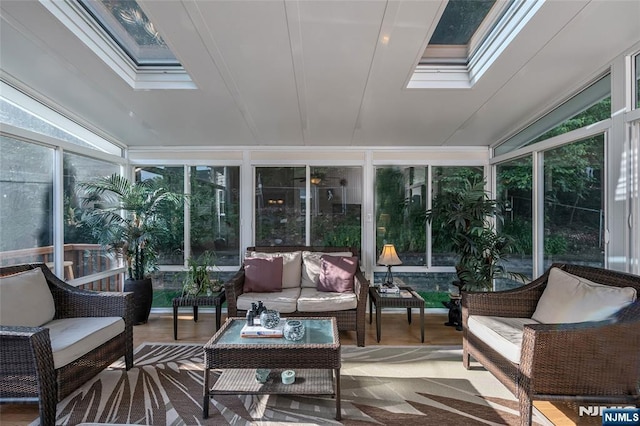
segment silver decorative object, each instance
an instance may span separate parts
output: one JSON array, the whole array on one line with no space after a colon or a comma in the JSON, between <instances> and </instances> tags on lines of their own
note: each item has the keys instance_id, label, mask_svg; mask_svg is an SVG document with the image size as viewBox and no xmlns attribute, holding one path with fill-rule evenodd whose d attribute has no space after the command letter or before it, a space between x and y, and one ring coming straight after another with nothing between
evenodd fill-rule
<instances>
[{"instance_id":1,"label":"silver decorative object","mask_svg":"<svg viewBox=\"0 0 640 426\"><path fill-rule=\"evenodd\" d=\"M280 315L278 311L274 310L264 310L260 315L260 323L264 328L272 329L278 326L280 321Z\"/></svg>"},{"instance_id":2,"label":"silver decorative object","mask_svg":"<svg viewBox=\"0 0 640 426\"><path fill-rule=\"evenodd\" d=\"M302 321L296 320L287 320L284 326L283 334L285 339L295 341L301 340L304 336L305 331L305 327Z\"/></svg>"}]
</instances>

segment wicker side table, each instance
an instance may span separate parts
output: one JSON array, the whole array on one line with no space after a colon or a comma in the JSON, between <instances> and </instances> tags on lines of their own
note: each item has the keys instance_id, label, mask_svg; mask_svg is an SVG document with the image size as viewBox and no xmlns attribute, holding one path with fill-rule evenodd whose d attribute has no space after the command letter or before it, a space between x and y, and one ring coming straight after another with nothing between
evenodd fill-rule
<instances>
[{"instance_id":1,"label":"wicker side table","mask_svg":"<svg viewBox=\"0 0 640 426\"><path fill-rule=\"evenodd\" d=\"M380 342L381 332L381 311L384 307L407 308L407 314L408 322L411 323L411 309L416 308L420 309L421 342L424 343L424 309L425 303L423 298L410 287L406 286L399 286L401 293L405 291L410 293L411 297L404 297L400 294L395 294L381 293L376 285L369 287L369 301L370 325L372 322L372 304L375 304L376 310L376 328L377 342Z\"/></svg>"},{"instance_id":2,"label":"wicker side table","mask_svg":"<svg viewBox=\"0 0 640 426\"><path fill-rule=\"evenodd\" d=\"M216 320L216 330L220 329L221 317L221 306L226 300L224 289L220 293L209 296L191 296L177 297L172 300L173 310L173 322L174 340L177 340L178 307L191 306L193 307L193 318L196 323L198 319L198 306L213 306L215 310Z\"/></svg>"}]
</instances>

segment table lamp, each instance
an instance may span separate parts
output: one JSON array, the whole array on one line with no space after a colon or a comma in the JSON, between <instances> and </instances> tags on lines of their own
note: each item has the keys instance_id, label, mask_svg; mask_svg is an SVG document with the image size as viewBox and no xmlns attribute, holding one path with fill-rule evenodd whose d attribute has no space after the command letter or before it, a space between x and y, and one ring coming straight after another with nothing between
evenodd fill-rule
<instances>
[{"instance_id":1,"label":"table lamp","mask_svg":"<svg viewBox=\"0 0 640 426\"><path fill-rule=\"evenodd\" d=\"M401 265L402 263L398 256L396 252L395 246L392 244L385 244L382 249L382 251L377 263L381 265L387 266L387 273L384 280L384 284L393 285L393 278L391 270L391 267L397 265Z\"/></svg>"}]
</instances>

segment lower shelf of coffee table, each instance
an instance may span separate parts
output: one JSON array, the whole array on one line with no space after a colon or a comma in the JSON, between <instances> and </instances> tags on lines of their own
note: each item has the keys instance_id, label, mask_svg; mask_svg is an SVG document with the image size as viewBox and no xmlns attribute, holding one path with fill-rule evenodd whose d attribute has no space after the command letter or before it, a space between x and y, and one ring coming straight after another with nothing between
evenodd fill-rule
<instances>
[{"instance_id":1,"label":"lower shelf of coffee table","mask_svg":"<svg viewBox=\"0 0 640 426\"><path fill-rule=\"evenodd\" d=\"M327 369L294 369L296 375L295 382L291 384L283 384L281 380L281 373L283 370L277 369L271 371L267 381L263 384L255 380L255 369L226 369L221 371L221 374L210 390L209 394L235 394L239 393L248 394L286 394L331 395L335 395L333 370Z\"/></svg>"}]
</instances>

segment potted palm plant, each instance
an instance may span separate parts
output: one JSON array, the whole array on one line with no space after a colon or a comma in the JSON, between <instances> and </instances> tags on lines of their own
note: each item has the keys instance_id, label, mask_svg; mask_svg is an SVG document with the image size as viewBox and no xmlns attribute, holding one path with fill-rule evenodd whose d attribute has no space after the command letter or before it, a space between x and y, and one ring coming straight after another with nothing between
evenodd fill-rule
<instances>
[{"instance_id":1,"label":"potted palm plant","mask_svg":"<svg viewBox=\"0 0 640 426\"><path fill-rule=\"evenodd\" d=\"M127 178L114 174L110 176L78 184L87 192L82 202L87 208L83 216L83 221L100 244L111 254L124 261L126 268L126 277L123 290L134 292L135 309L134 324L146 323L150 312L153 297L152 282L149 274L157 269L158 249L158 238L164 233L168 232L168 218L160 213L168 211L167 208L179 206L183 199L183 195L174 193L164 187L156 180L148 180L137 182L130 182Z\"/></svg>"},{"instance_id":2,"label":"potted palm plant","mask_svg":"<svg viewBox=\"0 0 640 426\"><path fill-rule=\"evenodd\" d=\"M458 309L460 292L464 290L492 291L495 278L509 278L522 281L527 278L522 274L508 271L504 263L508 255L517 251L515 242L510 236L498 232L494 222L502 222L501 207L498 201L490 198L485 189L485 182L481 179L471 179L464 182L463 188L458 188L454 191L443 192L433 199L432 208L426 212L425 219L432 224L434 245L459 255L456 265L457 280L452 283L458 289L457 294L452 294L452 301L444 304L450 309L450 321L445 325L454 325L460 329L461 319L457 321L457 314L451 315L451 309Z\"/></svg>"}]
</instances>

